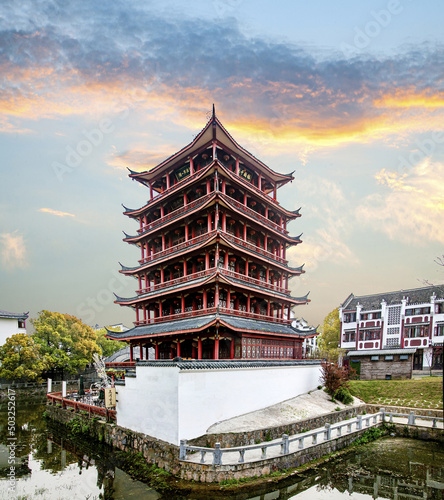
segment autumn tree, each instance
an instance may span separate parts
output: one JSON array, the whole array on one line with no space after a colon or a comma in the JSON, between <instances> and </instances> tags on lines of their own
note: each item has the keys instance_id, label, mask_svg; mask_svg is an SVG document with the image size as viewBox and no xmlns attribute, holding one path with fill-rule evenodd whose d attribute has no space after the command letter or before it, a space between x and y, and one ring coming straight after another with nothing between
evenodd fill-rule
<instances>
[{"instance_id":1,"label":"autumn tree","mask_svg":"<svg viewBox=\"0 0 444 500\"><path fill-rule=\"evenodd\" d=\"M73 316L44 310L40 312L38 318L32 321L35 331L33 335L35 343L39 345L45 361L50 369L64 372L75 373L83 369L91 362L94 353L100 354L101 350L97 343L95 331L90 327L84 324L77 318Z\"/></svg>"},{"instance_id":2,"label":"autumn tree","mask_svg":"<svg viewBox=\"0 0 444 500\"><path fill-rule=\"evenodd\" d=\"M325 317L323 324L321 328L321 333L318 337L317 344L320 356L332 360L337 360L340 352L339 347L340 331L339 308L336 308Z\"/></svg>"},{"instance_id":3,"label":"autumn tree","mask_svg":"<svg viewBox=\"0 0 444 500\"><path fill-rule=\"evenodd\" d=\"M96 330L96 341L102 352L102 356L106 358L121 349L125 347L126 344L115 340L106 338L105 336L107 332L106 332L105 328L101 328L103 329Z\"/></svg>"},{"instance_id":4,"label":"autumn tree","mask_svg":"<svg viewBox=\"0 0 444 500\"><path fill-rule=\"evenodd\" d=\"M33 338L23 333L19 333L13 335L7 339L4 345L0 347L0 378L4 378L10 380L18 380L25 379L31 381L40 381L41 373L45 370L47 366L43 358L41 351L40 346L34 342Z\"/></svg>"}]
</instances>

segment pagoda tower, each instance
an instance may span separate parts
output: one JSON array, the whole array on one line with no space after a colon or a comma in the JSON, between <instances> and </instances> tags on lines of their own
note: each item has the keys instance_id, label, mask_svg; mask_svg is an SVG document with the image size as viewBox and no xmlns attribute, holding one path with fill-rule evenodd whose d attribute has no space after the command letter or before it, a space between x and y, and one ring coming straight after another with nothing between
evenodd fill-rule
<instances>
[{"instance_id":1,"label":"pagoda tower","mask_svg":"<svg viewBox=\"0 0 444 500\"><path fill-rule=\"evenodd\" d=\"M115 303L135 309L136 320L133 328L125 332L107 332L109 337L140 347L140 360L148 359L148 347L154 347L156 359L188 358L199 359L302 359L302 343L305 338L316 335L316 330L299 330L291 326L291 311L294 306L309 303L308 297L291 297L288 284L290 279L303 273L303 266L291 268L286 259L286 248L301 243L300 236L289 236L287 222L300 217L299 211L288 211L277 202L277 189L294 179L292 175L276 173L240 146L230 135L216 116L213 105L213 113L208 123L190 144L152 169L142 172L130 171L129 176L146 186L149 191L149 201L139 209L125 208L124 214L138 222L137 235L125 235L124 241L140 247L141 257L135 267L121 266L120 272L137 280L136 296L129 298L116 297ZM134 349L130 349L132 362Z\"/></svg>"}]
</instances>

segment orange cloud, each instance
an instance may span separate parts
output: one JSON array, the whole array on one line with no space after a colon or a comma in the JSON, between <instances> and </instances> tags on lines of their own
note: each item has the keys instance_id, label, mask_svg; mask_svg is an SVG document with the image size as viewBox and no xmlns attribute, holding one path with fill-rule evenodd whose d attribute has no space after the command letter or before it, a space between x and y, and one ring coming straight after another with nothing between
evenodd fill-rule
<instances>
[{"instance_id":1,"label":"orange cloud","mask_svg":"<svg viewBox=\"0 0 444 500\"><path fill-rule=\"evenodd\" d=\"M171 155L171 151L177 150L177 146L163 144L155 150L153 149L148 150L141 148L136 148L120 153L116 151L111 155L107 161L108 164L117 168L126 170L128 166L129 169L137 171L143 171L148 170L154 167Z\"/></svg>"},{"instance_id":2,"label":"orange cloud","mask_svg":"<svg viewBox=\"0 0 444 500\"><path fill-rule=\"evenodd\" d=\"M59 211L48 208L41 208L38 210L39 212L48 213L61 217L75 217L75 215L70 213Z\"/></svg>"},{"instance_id":3,"label":"orange cloud","mask_svg":"<svg viewBox=\"0 0 444 500\"><path fill-rule=\"evenodd\" d=\"M0 112L3 116L0 131L14 130L14 126L8 118L37 120L41 118L77 115L102 117L135 112L143 121L143 116L149 116L149 121L166 119L195 130L201 127L212 102L216 102L219 111L227 128L244 141L253 133L264 149L270 152L299 149L304 145L312 148L333 147L352 142L368 142L406 131L432 130L442 126L442 115L438 112L444 105L444 99L430 91L417 92L412 86L395 92L390 88L371 90L357 84L348 94L342 90L329 88L319 76L297 85L287 81L255 81L250 78L226 78L227 85L212 89L199 86L181 86L155 81L152 86L130 76L124 82L117 76L104 81L84 80L76 69L66 69L62 75L49 68L38 68L22 70L11 68L8 79L20 89L16 92L4 93L0 100ZM137 156L130 159L130 164L137 165L140 161ZM115 159L109 163L120 168L121 163ZM50 87L53 80L57 80L58 88ZM235 99L239 106L231 106Z\"/></svg>"},{"instance_id":4,"label":"orange cloud","mask_svg":"<svg viewBox=\"0 0 444 500\"><path fill-rule=\"evenodd\" d=\"M442 222L444 214L444 164L437 162L432 163L428 158L421 163L411 168L410 172L403 174L398 174L394 172L388 172L384 169L376 174L376 180L387 185L388 189L386 192L372 194L365 198L356 212L359 220L372 226L377 230L384 232L391 238L408 243L423 245L431 241L436 241L444 244L444 232Z\"/></svg>"},{"instance_id":5,"label":"orange cloud","mask_svg":"<svg viewBox=\"0 0 444 500\"><path fill-rule=\"evenodd\" d=\"M6 270L11 270L15 268L25 268L29 266L27 255L27 251L23 236L19 234L15 231L14 233L4 233L0 234L0 256L2 264Z\"/></svg>"}]
</instances>

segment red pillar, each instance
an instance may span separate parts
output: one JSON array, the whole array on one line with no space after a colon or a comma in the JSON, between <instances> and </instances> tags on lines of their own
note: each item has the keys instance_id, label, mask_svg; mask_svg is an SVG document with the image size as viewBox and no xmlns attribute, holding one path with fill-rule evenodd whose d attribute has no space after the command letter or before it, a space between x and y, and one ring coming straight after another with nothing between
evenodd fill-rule
<instances>
[{"instance_id":1,"label":"red pillar","mask_svg":"<svg viewBox=\"0 0 444 500\"><path fill-rule=\"evenodd\" d=\"M207 291L205 290L203 290L203 302L202 307L203 309L207 309Z\"/></svg>"},{"instance_id":2,"label":"red pillar","mask_svg":"<svg viewBox=\"0 0 444 500\"><path fill-rule=\"evenodd\" d=\"M211 213L208 213L207 222L207 232L211 232Z\"/></svg>"},{"instance_id":3,"label":"red pillar","mask_svg":"<svg viewBox=\"0 0 444 500\"><path fill-rule=\"evenodd\" d=\"M140 360L143 360L143 347L141 343L140 346Z\"/></svg>"},{"instance_id":4,"label":"red pillar","mask_svg":"<svg viewBox=\"0 0 444 500\"><path fill-rule=\"evenodd\" d=\"M185 297L183 293L181 295L181 310L183 314L185 311Z\"/></svg>"},{"instance_id":5,"label":"red pillar","mask_svg":"<svg viewBox=\"0 0 444 500\"><path fill-rule=\"evenodd\" d=\"M155 358L156 360L159 359L159 354L158 343L156 343L155 346Z\"/></svg>"},{"instance_id":6,"label":"red pillar","mask_svg":"<svg viewBox=\"0 0 444 500\"><path fill-rule=\"evenodd\" d=\"M177 343L176 356L179 357L181 356L180 347L180 343L178 340Z\"/></svg>"},{"instance_id":7,"label":"red pillar","mask_svg":"<svg viewBox=\"0 0 444 500\"><path fill-rule=\"evenodd\" d=\"M234 350L235 345L234 338L231 339L230 354L230 359L234 359L234 355L235 349Z\"/></svg>"},{"instance_id":8,"label":"red pillar","mask_svg":"<svg viewBox=\"0 0 444 500\"><path fill-rule=\"evenodd\" d=\"M213 358L215 359L219 359L219 336L217 335L215 339L214 348L214 354Z\"/></svg>"},{"instance_id":9,"label":"red pillar","mask_svg":"<svg viewBox=\"0 0 444 500\"><path fill-rule=\"evenodd\" d=\"M202 342L201 338L198 338L198 358L199 360L202 359Z\"/></svg>"}]
</instances>

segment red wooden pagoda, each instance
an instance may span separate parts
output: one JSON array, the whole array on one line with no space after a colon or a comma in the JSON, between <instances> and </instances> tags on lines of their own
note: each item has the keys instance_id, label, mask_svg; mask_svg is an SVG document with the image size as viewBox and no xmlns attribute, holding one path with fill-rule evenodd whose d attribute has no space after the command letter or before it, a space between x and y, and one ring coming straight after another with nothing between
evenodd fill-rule
<instances>
[{"instance_id":1,"label":"red wooden pagoda","mask_svg":"<svg viewBox=\"0 0 444 500\"><path fill-rule=\"evenodd\" d=\"M131 171L129 176L149 188L150 199L143 207L136 209L125 208L125 215L138 221L139 227L135 236L125 235L124 241L140 247L141 257L136 267L123 266L120 272L138 279L137 296L130 298L117 297L116 303L136 309L135 327L125 332L108 332L109 337L128 342L132 346L140 346L140 359L147 359L149 346L155 348L155 359L168 359L176 357L200 359L301 359L303 338L315 335L316 331L299 331L291 326L290 312L293 306L310 302L307 297L292 297L288 288L289 279L304 272L302 267L290 268L286 259L286 248L301 243L300 237L291 237L287 230L287 222L300 217L299 211L288 211L277 202L277 189L293 179L293 175L276 173L240 146L228 133L216 116L213 108L212 117L192 143L150 170L138 173Z\"/></svg>"}]
</instances>

